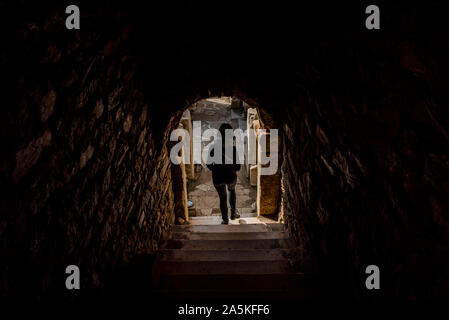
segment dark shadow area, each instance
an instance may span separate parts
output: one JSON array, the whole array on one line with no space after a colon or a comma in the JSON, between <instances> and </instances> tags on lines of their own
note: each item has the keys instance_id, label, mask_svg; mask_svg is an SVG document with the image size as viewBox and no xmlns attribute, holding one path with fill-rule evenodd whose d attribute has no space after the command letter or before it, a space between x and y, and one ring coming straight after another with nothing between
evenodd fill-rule
<instances>
[{"instance_id":1,"label":"dark shadow area","mask_svg":"<svg viewBox=\"0 0 449 320\"><path fill-rule=\"evenodd\" d=\"M0 122L1 134L0 189L0 291L5 299L82 301L130 299L140 301L151 289L153 259L164 247L181 225L175 225L175 197L168 139L188 107L208 97L236 97L257 108L266 127L280 129L281 221L286 230L271 230L268 222L259 223L267 230L255 230L272 239L240 239L251 253L253 249L294 249L297 266L314 273L310 281L328 299L445 299L449 294L449 152L448 69L447 15L443 1L434 0L415 3L377 1L381 11L381 30L367 30L364 24L366 3L318 1L286 4L236 2L220 4L211 1L151 2L80 1L82 28L78 31L65 29L65 3L28 1L0 2L0 28L4 45L0 50L0 67L4 81ZM77 265L81 271L81 291L65 289L66 266ZM367 290L365 283L368 265L378 265L381 271L381 290ZM180 245L223 243L215 238L227 233L220 229L207 239L184 239ZM286 259L270 265L277 270L283 270ZM167 270L180 271L168 263ZM309 287L309 278L299 285Z\"/></svg>"}]
</instances>

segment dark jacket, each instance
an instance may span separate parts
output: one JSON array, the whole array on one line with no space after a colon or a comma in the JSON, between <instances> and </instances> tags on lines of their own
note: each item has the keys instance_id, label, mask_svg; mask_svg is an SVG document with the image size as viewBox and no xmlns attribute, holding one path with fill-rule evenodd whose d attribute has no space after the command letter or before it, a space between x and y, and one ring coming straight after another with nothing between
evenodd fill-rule
<instances>
[{"instance_id":1,"label":"dark jacket","mask_svg":"<svg viewBox=\"0 0 449 320\"><path fill-rule=\"evenodd\" d=\"M225 149L223 145L222 150L222 160L221 164L217 164L213 163L211 164L207 164L207 167L212 171L213 185L230 184L235 183L237 178L236 172L240 170L240 164L237 163L237 151L235 145L233 148L233 164L225 164ZM209 158L214 156L214 147L211 147L209 154Z\"/></svg>"}]
</instances>

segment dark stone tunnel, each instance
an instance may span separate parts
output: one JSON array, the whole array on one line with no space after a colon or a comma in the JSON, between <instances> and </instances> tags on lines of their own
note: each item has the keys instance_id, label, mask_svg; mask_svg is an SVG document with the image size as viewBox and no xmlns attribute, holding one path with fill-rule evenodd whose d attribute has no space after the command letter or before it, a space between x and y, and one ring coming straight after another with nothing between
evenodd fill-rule
<instances>
[{"instance_id":1,"label":"dark stone tunnel","mask_svg":"<svg viewBox=\"0 0 449 320\"><path fill-rule=\"evenodd\" d=\"M445 18L440 1L427 1L425 6L382 3L382 29L374 32L364 29L364 5L358 3L302 4L297 8L280 5L213 5L206 1L188 1L178 5L148 2L147 7L132 1L119 3L78 1L81 11L81 30L65 29L65 5L26 1L15 3L1 3L3 44L0 57L4 89L1 113L1 164L0 285L4 297L24 296L36 300L57 296L71 299L72 293L64 290L65 267L73 263L81 268L83 288L93 295L104 296L139 257L152 257L167 238L175 221L172 184L167 146L169 134L181 117L182 111L194 102L213 96L235 96L259 107L271 127L280 129L282 145L282 203L286 228L307 261L326 278L334 282L343 298L436 298L448 295L449 153L447 78L449 52L443 26ZM378 264L382 271L382 291L374 293L364 290L365 266ZM131 273L143 271L137 265Z\"/></svg>"}]
</instances>

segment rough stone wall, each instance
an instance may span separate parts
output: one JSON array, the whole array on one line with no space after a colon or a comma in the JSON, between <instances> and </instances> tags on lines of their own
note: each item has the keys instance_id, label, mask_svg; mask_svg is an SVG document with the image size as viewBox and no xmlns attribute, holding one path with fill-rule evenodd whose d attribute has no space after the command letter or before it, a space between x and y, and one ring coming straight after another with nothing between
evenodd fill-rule
<instances>
[{"instance_id":1,"label":"rough stone wall","mask_svg":"<svg viewBox=\"0 0 449 320\"><path fill-rule=\"evenodd\" d=\"M448 294L448 245L449 216L448 212L449 174L447 122L447 99L443 88L447 83L439 72L444 69L445 62L438 62L433 43L417 36L412 38L406 27L398 27L398 33L379 39L356 38L357 48L342 50L340 46L329 45L324 52L315 54L314 61L304 67L298 80L297 100L287 114L284 125L284 164L282 169L285 192L283 196L284 217L291 234L295 236L305 258L313 261L335 282L340 294L346 293L360 297L401 296L410 298L443 296ZM381 291L372 293L364 288L365 268L371 264L379 265L381 272ZM367 59L375 49L377 58Z\"/></svg>"},{"instance_id":2,"label":"rough stone wall","mask_svg":"<svg viewBox=\"0 0 449 320\"><path fill-rule=\"evenodd\" d=\"M3 192L1 206L1 282L2 294L38 296L40 292L57 292L64 288L64 270L67 265L74 264L80 267L84 289L103 287L106 275L130 260L134 256L154 253L166 237L173 220L173 195L171 184L170 164L166 147L154 141L150 105L144 99L135 78L135 66L127 51L127 26L119 23L114 15L111 21L104 21L104 30L71 33L64 30L63 9L59 8L59 13L48 12L19 26L16 35L20 42L8 52L7 62L19 60L21 64L9 65L13 97L2 118L2 142L1 183ZM94 15L84 20L85 26L96 20Z\"/></svg>"}]
</instances>

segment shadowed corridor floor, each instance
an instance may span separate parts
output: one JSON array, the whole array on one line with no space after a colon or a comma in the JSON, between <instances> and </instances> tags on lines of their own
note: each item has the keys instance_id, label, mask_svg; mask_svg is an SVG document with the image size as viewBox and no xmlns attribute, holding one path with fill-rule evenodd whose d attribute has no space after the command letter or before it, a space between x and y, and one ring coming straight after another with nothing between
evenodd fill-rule
<instances>
[{"instance_id":1,"label":"shadowed corridor floor","mask_svg":"<svg viewBox=\"0 0 449 320\"><path fill-rule=\"evenodd\" d=\"M295 246L285 231L283 225L272 220L262 217L243 218L231 221L230 225L219 225L220 217L192 217L189 225L175 226L170 238L167 242L157 258L153 271L153 279L156 292L162 297L173 299L199 299L266 298L274 299L279 298L312 298L321 294L318 280L315 274L298 270Z\"/></svg>"}]
</instances>

